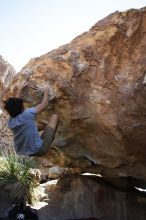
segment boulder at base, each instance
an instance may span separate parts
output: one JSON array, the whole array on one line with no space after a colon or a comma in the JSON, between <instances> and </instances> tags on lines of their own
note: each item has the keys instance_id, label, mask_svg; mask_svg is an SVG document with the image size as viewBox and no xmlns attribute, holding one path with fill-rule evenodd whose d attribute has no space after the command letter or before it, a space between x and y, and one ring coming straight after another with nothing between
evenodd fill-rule
<instances>
[{"instance_id":1,"label":"boulder at base","mask_svg":"<svg viewBox=\"0 0 146 220\"><path fill-rule=\"evenodd\" d=\"M123 192L119 190L115 189L104 182L100 178L74 175L71 175L59 180L56 185L49 183L45 187L48 194L48 201L46 201L46 205L38 210L39 219L56 220L64 220L86 219L109 220L126 220L146 220L146 199L137 195L132 192Z\"/></svg>"}]
</instances>

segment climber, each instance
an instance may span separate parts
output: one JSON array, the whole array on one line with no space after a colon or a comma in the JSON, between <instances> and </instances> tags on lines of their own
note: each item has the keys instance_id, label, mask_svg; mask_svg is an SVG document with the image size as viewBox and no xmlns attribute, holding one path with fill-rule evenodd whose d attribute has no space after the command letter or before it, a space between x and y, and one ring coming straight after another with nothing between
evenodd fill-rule
<instances>
[{"instance_id":1,"label":"climber","mask_svg":"<svg viewBox=\"0 0 146 220\"><path fill-rule=\"evenodd\" d=\"M11 97L4 101L4 109L9 113L10 117L9 121L8 122L8 127L12 130L14 139L14 145L16 152L18 155L22 155L35 156L40 157L46 154L50 148L50 147L55 135L58 122L58 118L57 114L53 114L48 121L46 126L41 136L39 134L38 129L35 122L35 116L43 111L47 107L49 103L48 97L49 89L47 85L43 89L44 95L42 100L40 104L36 105L35 107L27 108L26 110L24 109L23 100L21 96L21 92L24 87L28 84L25 82L17 88L17 92L15 97Z\"/></svg>"}]
</instances>

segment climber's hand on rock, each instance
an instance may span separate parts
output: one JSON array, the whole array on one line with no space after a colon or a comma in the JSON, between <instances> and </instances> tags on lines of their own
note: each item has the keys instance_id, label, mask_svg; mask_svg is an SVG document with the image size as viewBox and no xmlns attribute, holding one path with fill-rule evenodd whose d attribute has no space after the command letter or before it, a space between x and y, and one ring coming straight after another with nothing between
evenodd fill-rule
<instances>
[{"instance_id":1,"label":"climber's hand on rock","mask_svg":"<svg viewBox=\"0 0 146 220\"><path fill-rule=\"evenodd\" d=\"M44 96L41 102L41 103L36 106L35 105L36 111L37 115L38 114L42 112L48 105L49 102L48 97L49 90L49 86L45 86L43 87L44 95Z\"/></svg>"},{"instance_id":2,"label":"climber's hand on rock","mask_svg":"<svg viewBox=\"0 0 146 220\"><path fill-rule=\"evenodd\" d=\"M46 84L43 88L44 94L48 94L49 92L49 86L47 85Z\"/></svg>"},{"instance_id":3,"label":"climber's hand on rock","mask_svg":"<svg viewBox=\"0 0 146 220\"><path fill-rule=\"evenodd\" d=\"M25 80L24 82L20 83L18 87L17 85L17 92L15 97L20 98L21 98L21 92L23 88L27 86L27 84Z\"/></svg>"},{"instance_id":4,"label":"climber's hand on rock","mask_svg":"<svg viewBox=\"0 0 146 220\"><path fill-rule=\"evenodd\" d=\"M25 81L21 83L20 83L18 87L16 88L20 90L21 90L27 86L27 82Z\"/></svg>"}]
</instances>

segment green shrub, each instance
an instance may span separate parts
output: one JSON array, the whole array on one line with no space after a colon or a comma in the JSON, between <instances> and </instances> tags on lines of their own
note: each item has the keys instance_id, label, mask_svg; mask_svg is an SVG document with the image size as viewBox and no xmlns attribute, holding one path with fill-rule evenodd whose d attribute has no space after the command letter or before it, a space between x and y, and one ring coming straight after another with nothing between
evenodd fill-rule
<instances>
[{"instance_id":1,"label":"green shrub","mask_svg":"<svg viewBox=\"0 0 146 220\"><path fill-rule=\"evenodd\" d=\"M4 190L8 190L9 194L10 194L11 198L15 200L15 202L22 202L31 204L35 198L34 197L34 190L37 185L35 180L33 176L30 174L29 169L34 167L34 163L31 159L19 157L17 155L13 154L10 154L6 156L1 158L0 163L1 163L0 172L0 188L1 186Z\"/></svg>"}]
</instances>

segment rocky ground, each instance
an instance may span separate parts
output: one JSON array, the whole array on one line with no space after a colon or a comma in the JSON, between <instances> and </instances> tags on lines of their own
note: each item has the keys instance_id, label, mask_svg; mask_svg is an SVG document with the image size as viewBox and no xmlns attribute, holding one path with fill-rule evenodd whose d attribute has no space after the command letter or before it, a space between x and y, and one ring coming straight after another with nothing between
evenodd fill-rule
<instances>
[{"instance_id":1,"label":"rocky ground","mask_svg":"<svg viewBox=\"0 0 146 220\"><path fill-rule=\"evenodd\" d=\"M96 176L78 175L68 175L63 178L56 180L50 181L40 185L45 188L46 199L45 197L42 202L37 203L33 208L37 209L38 218L41 220L52 220L87 219L110 220L121 220L125 219L132 220L146 220L146 195L142 196L132 190L120 190L110 185L100 177ZM5 211L11 204L11 202L7 196L2 192L1 196L0 209L0 216L3 216Z\"/></svg>"}]
</instances>

